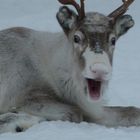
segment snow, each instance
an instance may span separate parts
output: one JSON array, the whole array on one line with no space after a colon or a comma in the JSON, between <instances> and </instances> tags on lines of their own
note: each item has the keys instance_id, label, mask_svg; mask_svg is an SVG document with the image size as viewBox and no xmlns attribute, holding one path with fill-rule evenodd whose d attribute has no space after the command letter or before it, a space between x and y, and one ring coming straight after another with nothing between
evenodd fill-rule
<instances>
[{"instance_id":1,"label":"snow","mask_svg":"<svg viewBox=\"0 0 140 140\"><path fill-rule=\"evenodd\" d=\"M115 52L114 60L113 75L107 94L109 100L109 105L113 105L134 106L140 107L140 93L139 95L140 87L140 77L138 73L140 72L140 58L139 51L140 53L139 41L139 37L140 32L139 28L140 22L138 10L140 3L140 1L136 1L129 9L128 13L132 15L135 20L136 24L134 28L130 30L128 34L121 38L117 44ZM94 124L89 124L84 122L79 124L58 121L56 122L44 122L40 124L36 125L29 129L25 132L16 134L9 133L1 134L0 136L0 140L13 140L17 139L24 140L58 140L90 140L94 139L103 140L126 140L138 140L140 136L140 127L121 128L106 128L106 127ZM60 5L56 0L0 0L0 30L3 29L15 26L20 26L29 27L38 30L46 30L54 32L61 30L55 18L55 14L57 11ZM114 0L90 0L86 1L86 11L97 11L106 14L106 15L114 9L121 4L121 0L114 1Z\"/></svg>"},{"instance_id":2,"label":"snow","mask_svg":"<svg viewBox=\"0 0 140 140\"><path fill-rule=\"evenodd\" d=\"M99 140L107 140L105 139L112 140L116 140L120 139L125 140L138 140L140 135L139 134L140 129L132 127L133 128L121 128L117 129L111 128L106 128L102 126L97 126L99 125L85 123L77 124L67 122L63 122L57 121L59 122L45 122L41 124L34 126L26 131L26 132L15 134L9 133L3 134L0 136L0 140L13 140L17 139L22 140L94 140L92 139Z\"/></svg>"}]
</instances>

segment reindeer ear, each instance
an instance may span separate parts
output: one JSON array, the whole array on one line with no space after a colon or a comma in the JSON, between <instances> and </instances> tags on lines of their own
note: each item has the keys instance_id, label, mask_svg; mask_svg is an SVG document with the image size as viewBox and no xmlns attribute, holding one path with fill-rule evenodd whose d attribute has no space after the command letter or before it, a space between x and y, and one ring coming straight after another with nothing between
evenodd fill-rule
<instances>
[{"instance_id":1,"label":"reindeer ear","mask_svg":"<svg viewBox=\"0 0 140 140\"><path fill-rule=\"evenodd\" d=\"M130 15L122 15L124 16L119 17L116 22L115 27L116 33L119 39L120 36L125 34L128 30L134 26L134 21Z\"/></svg>"},{"instance_id":2,"label":"reindeer ear","mask_svg":"<svg viewBox=\"0 0 140 140\"><path fill-rule=\"evenodd\" d=\"M64 6L60 8L56 16L59 23L63 29L66 34L68 34L71 29L75 26L77 21L77 17L76 13L68 8L69 7Z\"/></svg>"}]
</instances>

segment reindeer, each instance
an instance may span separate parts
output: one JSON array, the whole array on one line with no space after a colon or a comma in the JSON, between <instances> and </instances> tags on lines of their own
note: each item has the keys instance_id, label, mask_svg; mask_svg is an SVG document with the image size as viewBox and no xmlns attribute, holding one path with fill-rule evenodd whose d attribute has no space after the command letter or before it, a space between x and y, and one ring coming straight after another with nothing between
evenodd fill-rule
<instances>
[{"instance_id":1,"label":"reindeer","mask_svg":"<svg viewBox=\"0 0 140 140\"><path fill-rule=\"evenodd\" d=\"M112 127L140 125L140 109L133 107L106 107L104 97L111 76L112 70L113 54L115 47L116 41L130 29L134 25L134 21L130 15L124 15L128 8L134 0L124 0L122 5L110 14L106 16L97 12L91 12L85 13L84 0L81 0L81 5L74 0L59 0L60 3L64 5L59 10L56 16L58 21L64 32L60 33L53 33L37 31L28 28L18 27L7 29L0 31L0 115L0 133L11 131L12 132L20 132L25 130L35 124L47 120L57 120L77 122L86 121ZM67 7L66 5L73 5L77 11L77 13Z\"/></svg>"}]
</instances>

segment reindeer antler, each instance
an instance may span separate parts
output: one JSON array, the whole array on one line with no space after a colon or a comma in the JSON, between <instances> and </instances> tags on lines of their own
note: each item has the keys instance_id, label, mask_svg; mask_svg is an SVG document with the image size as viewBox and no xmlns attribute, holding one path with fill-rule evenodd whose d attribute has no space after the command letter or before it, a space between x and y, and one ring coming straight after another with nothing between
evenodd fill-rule
<instances>
[{"instance_id":1,"label":"reindeer antler","mask_svg":"<svg viewBox=\"0 0 140 140\"><path fill-rule=\"evenodd\" d=\"M134 1L135 0L122 0L123 4L124 5L122 5L110 14L107 16L113 18L113 20L115 20L126 12L128 8Z\"/></svg>"},{"instance_id":2,"label":"reindeer antler","mask_svg":"<svg viewBox=\"0 0 140 140\"><path fill-rule=\"evenodd\" d=\"M57 0L62 4L67 5L71 5L75 7L78 13L79 17L80 20L84 18L85 16L85 9L84 0L80 0L81 4L81 7L78 3L77 4L75 0Z\"/></svg>"}]
</instances>

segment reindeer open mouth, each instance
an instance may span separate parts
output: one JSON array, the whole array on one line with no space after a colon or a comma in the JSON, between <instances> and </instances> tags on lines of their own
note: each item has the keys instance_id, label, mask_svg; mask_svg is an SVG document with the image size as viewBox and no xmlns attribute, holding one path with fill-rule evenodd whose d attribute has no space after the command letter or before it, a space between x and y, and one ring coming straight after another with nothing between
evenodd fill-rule
<instances>
[{"instance_id":1,"label":"reindeer open mouth","mask_svg":"<svg viewBox=\"0 0 140 140\"><path fill-rule=\"evenodd\" d=\"M93 79L89 79L87 78L86 80L87 82L89 94L90 98L94 100L99 100L99 99L101 95L101 89L102 81L98 81Z\"/></svg>"}]
</instances>

